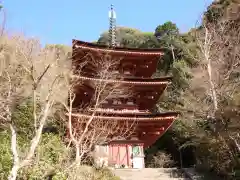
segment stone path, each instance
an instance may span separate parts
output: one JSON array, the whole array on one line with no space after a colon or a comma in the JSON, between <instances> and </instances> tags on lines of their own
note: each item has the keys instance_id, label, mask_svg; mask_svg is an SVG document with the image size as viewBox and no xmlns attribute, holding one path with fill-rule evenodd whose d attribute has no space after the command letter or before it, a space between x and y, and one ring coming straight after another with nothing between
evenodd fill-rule
<instances>
[{"instance_id":1,"label":"stone path","mask_svg":"<svg viewBox=\"0 0 240 180\"><path fill-rule=\"evenodd\" d=\"M181 171L176 168L146 168L144 169L116 169L115 168L114 173L122 179L120 180L189 180L188 178L184 177L184 176L181 172Z\"/></svg>"}]
</instances>

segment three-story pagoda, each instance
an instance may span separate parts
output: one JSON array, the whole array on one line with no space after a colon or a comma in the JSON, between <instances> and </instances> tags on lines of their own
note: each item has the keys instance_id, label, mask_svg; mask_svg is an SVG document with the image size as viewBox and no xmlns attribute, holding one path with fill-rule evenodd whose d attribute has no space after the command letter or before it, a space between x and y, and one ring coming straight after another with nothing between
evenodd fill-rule
<instances>
[{"instance_id":1,"label":"three-story pagoda","mask_svg":"<svg viewBox=\"0 0 240 180\"><path fill-rule=\"evenodd\" d=\"M117 95L109 99L98 108L94 116L94 120L103 119L108 121L127 122L131 123L135 122L133 130L129 138L125 139L112 139L109 143L105 145L105 150L108 155L107 161L119 167L122 166L136 168L144 168L144 149L150 146L165 133L168 129L172 125L178 114L175 112L167 112L153 113L153 109L163 92L171 81L171 77L151 78L156 71L157 65L159 60L164 53L162 49L146 49L130 48L116 47L116 27L115 25L116 17L115 13L111 7L110 16L110 28L109 33L110 45L99 45L92 43L85 42L77 40L73 40L73 53L72 57L74 70L79 70L81 64L88 61L91 61L89 54L96 60L106 56L113 60L119 59L118 67L113 70L123 78L117 79L107 79L112 83L117 83L130 88L133 93L129 96ZM93 66L87 65L82 68L78 78L86 81L79 90L76 90L76 101L75 106L86 104L91 99L93 88L90 83L102 80L95 74L97 73ZM93 115L90 113L85 112L72 114L73 118L75 116L89 118Z\"/></svg>"}]
</instances>

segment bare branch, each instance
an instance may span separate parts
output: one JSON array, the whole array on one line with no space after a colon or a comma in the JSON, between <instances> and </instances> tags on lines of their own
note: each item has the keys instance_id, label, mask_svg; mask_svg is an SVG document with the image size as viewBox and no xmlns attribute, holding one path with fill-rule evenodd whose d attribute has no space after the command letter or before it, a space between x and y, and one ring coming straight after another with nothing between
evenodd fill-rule
<instances>
[{"instance_id":1,"label":"bare branch","mask_svg":"<svg viewBox=\"0 0 240 180\"><path fill-rule=\"evenodd\" d=\"M25 166L30 165L34 157L36 149L40 141L43 128L54 109L53 106L56 101L60 99L60 97L67 98L67 96L64 97L64 87L66 87L65 82L61 81L63 74L69 71L63 64L66 63L67 56L56 57L56 50L52 50L42 49L37 41L33 39L26 39L19 37L2 37L1 42L2 50L0 53L0 58L1 62L0 67L0 116L1 124L5 127L10 127L11 133L11 144L13 156L13 166L9 175L9 180L15 180L19 169ZM19 100L30 98L29 97L33 98L32 105L33 103L33 117L32 121L35 128L35 132L30 143L30 148L25 151L23 158L18 154L17 132L22 128L18 126L20 119L11 119ZM61 96L54 92L57 89L61 89ZM38 111L37 104L40 107ZM62 60L64 63L60 64Z\"/></svg>"},{"instance_id":2,"label":"bare branch","mask_svg":"<svg viewBox=\"0 0 240 180\"><path fill-rule=\"evenodd\" d=\"M73 72L71 82L69 82L69 102L67 103L61 102L67 111L68 121L68 128L70 140L74 145L76 149L76 163L79 164L83 161L83 157L90 155L94 146L97 145L107 143L110 141L112 136L116 136L118 134L123 138L130 134L130 129L126 128L128 126L122 126L116 120L108 121L100 118L101 114L98 110L103 108L107 101L113 98L117 98L121 95L125 94L126 98L131 94L130 87L124 86L120 83L116 83L116 80L121 80L120 76L114 71L119 65L119 61L111 59L111 56L107 55L98 55L99 59L95 56L91 54L86 54L83 59L79 60L81 63L74 62L76 67L80 67ZM89 101L81 103L76 101L84 99L84 95L89 96ZM86 87L90 87L94 90L92 94L88 91ZM93 71L94 73L90 76L85 69L89 72ZM85 78L89 75L92 79ZM65 78L67 82L69 78ZM82 94L78 94L80 90Z\"/></svg>"}]
</instances>

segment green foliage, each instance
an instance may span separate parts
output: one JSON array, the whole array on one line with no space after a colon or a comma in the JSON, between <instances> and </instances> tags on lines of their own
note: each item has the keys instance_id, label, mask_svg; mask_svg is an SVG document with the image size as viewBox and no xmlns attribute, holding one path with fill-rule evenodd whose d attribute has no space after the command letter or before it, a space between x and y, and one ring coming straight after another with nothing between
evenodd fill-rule
<instances>
[{"instance_id":1,"label":"green foliage","mask_svg":"<svg viewBox=\"0 0 240 180\"><path fill-rule=\"evenodd\" d=\"M231 153L226 143L223 139L217 138L208 138L210 139L203 138L197 149L198 165L199 168L204 168L208 170L215 170L213 171L220 173L218 174L225 175L229 173L229 172L233 173L233 168L235 165L233 161L232 160Z\"/></svg>"},{"instance_id":2,"label":"green foliage","mask_svg":"<svg viewBox=\"0 0 240 180\"><path fill-rule=\"evenodd\" d=\"M93 178L96 180L105 180L103 179L108 180L120 180L120 178L114 175L112 171L107 168L102 168L104 169L97 169L96 171L97 177Z\"/></svg>"},{"instance_id":3,"label":"green foliage","mask_svg":"<svg viewBox=\"0 0 240 180\"><path fill-rule=\"evenodd\" d=\"M192 77L191 71L187 64L184 60L179 60L174 62L170 70L169 74L171 74L173 78L172 80L172 84L167 87L167 90L160 99L158 105L164 109L167 110L178 110L178 106L182 106L184 105L184 101L182 96L184 92L189 86L190 81Z\"/></svg>"},{"instance_id":4,"label":"green foliage","mask_svg":"<svg viewBox=\"0 0 240 180\"><path fill-rule=\"evenodd\" d=\"M57 135L49 133L45 134L43 134L41 143L37 150L38 160L45 162L46 162L49 164L54 164L63 162L67 156L68 155L67 152L66 148L62 141L61 137L60 137Z\"/></svg>"},{"instance_id":5,"label":"green foliage","mask_svg":"<svg viewBox=\"0 0 240 180\"><path fill-rule=\"evenodd\" d=\"M186 34L180 34L178 29L175 24L171 22L167 22L162 25L160 25L156 28L155 33L156 38L157 36L158 42L158 47L165 47L164 55L158 66L158 69L164 71L167 75L171 70L173 66L174 62L175 61L181 60L185 61L187 66L192 65L196 62L195 61L194 57L196 56L196 43L192 40L194 39L192 35L190 33Z\"/></svg>"},{"instance_id":6,"label":"green foliage","mask_svg":"<svg viewBox=\"0 0 240 180\"><path fill-rule=\"evenodd\" d=\"M124 47L135 48L140 47L142 43L143 43L149 38L150 34L145 34L140 31L136 29L124 27L118 27L117 30L116 34L117 38L117 43L119 43L119 45ZM98 40L98 44L102 44L107 45L108 43L108 33L107 31L103 33L102 33L99 39Z\"/></svg>"},{"instance_id":7,"label":"green foliage","mask_svg":"<svg viewBox=\"0 0 240 180\"><path fill-rule=\"evenodd\" d=\"M64 163L64 162L69 160L69 156L68 151L59 136L55 134L47 133L48 134L43 134L41 142L38 147L37 149L35 158L31 166L29 167L24 168L20 173L20 177L24 179L33 180L43 179L50 176L62 177L64 180L64 176L61 168Z\"/></svg>"},{"instance_id":8,"label":"green foliage","mask_svg":"<svg viewBox=\"0 0 240 180\"><path fill-rule=\"evenodd\" d=\"M145 162L147 167L150 168L170 168L174 165L174 161L172 159L171 155L166 153L167 152L161 151L157 151L154 155L152 154L147 157L146 162Z\"/></svg>"},{"instance_id":9,"label":"green foliage","mask_svg":"<svg viewBox=\"0 0 240 180\"><path fill-rule=\"evenodd\" d=\"M53 175L52 180L68 180L66 174L65 173L60 171L61 172L56 172L54 176Z\"/></svg>"},{"instance_id":10,"label":"green foliage","mask_svg":"<svg viewBox=\"0 0 240 180\"><path fill-rule=\"evenodd\" d=\"M31 99L28 99L24 101L16 106L15 110L12 115L12 119L14 123L15 127L16 125L17 131L19 136L25 136L26 138L26 140L30 140L32 137L34 133L33 108ZM41 108L38 105L37 109Z\"/></svg>"},{"instance_id":11,"label":"green foliage","mask_svg":"<svg viewBox=\"0 0 240 180\"><path fill-rule=\"evenodd\" d=\"M143 38L141 45L139 45L139 48L147 48L145 49L152 48L160 48L160 45L155 35L153 34L155 33L151 33L147 32L149 33L142 33L142 40Z\"/></svg>"},{"instance_id":12,"label":"green foliage","mask_svg":"<svg viewBox=\"0 0 240 180\"><path fill-rule=\"evenodd\" d=\"M190 70L190 69L187 64L184 60L181 60L174 62L173 65L171 72L173 77L173 81L172 81L174 85L174 89L172 90L181 89L183 90L189 87L189 81L192 77Z\"/></svg>"},{"instance_id":13,"label":"green foliage","mask_svg":"<svg viewBox=\"0 0 240 180\"><path fill-rule=\"evenodd\" d=\"M0 134L0 179L7 179L8 173L11 169L12 165L12 156L10 146L10 137L9 132L5 131L1 131Z\"/></svg>"},{"instance_id":14,"label":"green foliage","mask_svg":"<svg viewBox=\"0 0 240 180\"><path fill-rule=\"evenodd\" d=\"M176 24L173 23L169 21L167 22L162 25L157 26L157 28L155 30L155 36L161 39L162 38L166 37L170 38L174 36L178 36L179 34L179 30L176 25Z\"/></svg>"},{"instance_id":15,"label":"green foliage","mask_svg":"<svg viewBox=\"0 0 240 180\"><path fill-rule=\"evenodd\" d=\"M103 168L97 169L93 167L85 166L81 166L75 165L77 166L73 166L66 171L67 177L68 180L82 179L87 180L120 180L120 178L114 175L114 174L111 170L107 168Z\"/></svg>"}]
</instances>

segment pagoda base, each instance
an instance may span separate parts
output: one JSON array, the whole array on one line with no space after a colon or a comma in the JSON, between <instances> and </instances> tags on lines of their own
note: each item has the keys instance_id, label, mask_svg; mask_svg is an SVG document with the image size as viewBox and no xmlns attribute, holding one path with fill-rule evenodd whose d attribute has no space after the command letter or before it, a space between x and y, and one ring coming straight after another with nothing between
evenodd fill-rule
<instances>
[{"instance_id":1,"label":"pagoda base","mask_svg":"<svg viewBox=\"0 0 240 180\"><path fill-rule=\"evenodd\" d=\"M138 169L145 168L144 155L144 144L142 141L138 140L116 140L104 145L97 145L95 148L95 162L97 166L107 166L117 168L134 168Z\"/></svg>"}]
</instances>

